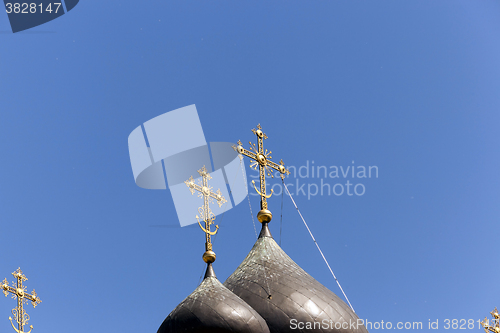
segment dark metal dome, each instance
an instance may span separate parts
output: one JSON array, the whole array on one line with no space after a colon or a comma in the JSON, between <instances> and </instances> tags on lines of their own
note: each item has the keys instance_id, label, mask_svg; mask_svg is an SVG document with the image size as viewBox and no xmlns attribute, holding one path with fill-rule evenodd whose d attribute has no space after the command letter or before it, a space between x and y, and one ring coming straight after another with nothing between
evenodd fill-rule
<instances>
[{"instance_id":1,"label":"dark metal dome","mask_svg":"<svg viewBox=\"0 0 500 333\"><path fill-rule=\"evenodd\" d=\"M203 333L269 333L269 330L264 319L253 309L239 297L230 291L218 281L215 275L211 264L208 264L207 270L204 279L200 285L170 313L159 328L158 333L175 333L180 332Z\"/></svg>"},{"instance_id":2,"label":"dark metal dome","mask_svg":"<svg viewBox=\"0 0 500 333\"><path fill-rule=\"evenodd\" d=\"M354 325L350 323L357 323L358 317L339 297L316 280L296 264L279 246L272 237L266 223L263 223L261 234L250 252L237 269L224 283L227 288L247 302L251 306L265 319L271 333L296 332L348 332L363 333L368 332L363 325ZM318 323L314 329L314 323Z\"/></svg>"}]
</instances>

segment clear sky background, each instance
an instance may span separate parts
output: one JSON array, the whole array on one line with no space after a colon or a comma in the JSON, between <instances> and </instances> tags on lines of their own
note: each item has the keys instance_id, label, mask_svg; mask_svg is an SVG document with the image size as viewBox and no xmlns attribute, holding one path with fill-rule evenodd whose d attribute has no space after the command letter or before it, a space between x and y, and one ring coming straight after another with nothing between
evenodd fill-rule
<instances>
[{"instance_id":1,"label":"clear sky background","mask_svg":"<svg viewBox=\"0 0 500 333\"><path fill-rule=\"evenodd\" d=\"M43 302L35 309L26 306L35 332L155 332L171 310L197 287L203 270L204 235L196 225L180 229L169 190L144 190L134 184L126 140L132 130L155 115L196 103L207 141L254 141L251 130L260 122L269 138L265 143L277 161L281 158L289 165L358 166L378 166L378 178L324 178L323 183L363 183L365 195L295 195L295 199L359 316L372 321L397 322L438 320L441 333L445 319L475 319L482 319L500 303L497 256L500 188L500 3L496 1L170 1L108 1L81 1L71 12L49 23L21 33L11 34L6 13L0 15L0 217L0 281L20 266L26 274L28 290L35 288ZM312 276L340 296L342 295L290 201L284 196L282 232L280 237L281 195L268 199L274 215L270 230L286 252ZM221 229L214 243L216 273L221 283L236 269L256 240L247 200L217 219ZM0 332L10 332L9 314L16 301L0 297ZM288 178L289 183L320 184L321 178ZM258 197L249 196L254 214L258 211Z\"/></svg>"}]
</instances>

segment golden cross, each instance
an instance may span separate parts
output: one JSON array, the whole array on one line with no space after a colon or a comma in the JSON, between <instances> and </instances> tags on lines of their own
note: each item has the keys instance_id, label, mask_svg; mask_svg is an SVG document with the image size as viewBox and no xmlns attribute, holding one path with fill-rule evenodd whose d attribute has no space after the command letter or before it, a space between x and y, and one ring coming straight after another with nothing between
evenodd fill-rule
<instances>
[{"instance_id":1,"label":"golden cross","mask_svg":"<svg viewBox=\"0 0 500 333\"><path fill-rule=\"evenodd\" d=\"M496 307L495 308L490 314L494 317L493 322L494 326L489 324L489 320L485 317L484 321L480 322L484 329L486 333L489 333L489 331L495 333L499 333L500 331L500 322L499 324L500 315Z\"/></svg>"},{"instance_id":2,"label":"golden cross","mask_svg":"<svg viewBox=\"0 0 500 333\"><path fill-rule=\"evenodd\" d=\"M284 179L285 174L290 174L289 170L286 169L282 160L280 160L280 165L270 160L272 152L263 148L263 140L268 138L266 134L263 132L260 124L257 125L257 130L253 129L251 130L257 137L257 146L251 142L250 143L252 151L243 148L241 141L238 141L238 146L233 146L233 149L239 153L253 159L252 164L249 166L257 170L257 164L259 168L260 180L260 191L256 188L254 180L252 183L256 191L261 197L261 210L257 216L260 222L268 222L271 220L272 216L271 212L267 210L267 199L273 194L273 190L271 188L271 194L266 195L266 187L265 180L266 172L268 176L274 177L269 168L273 169L279 172L282 179Z\"/></svg>"},{"instance_id":3,"label":"golden cross","mask_svg":"<svg viewBox=\"0 0 500 333\"><path fill-rule=\"evenodd\" d=\"M2 283L1 288L6 297L11 293L13 298L17 298L17 307L12 310L12 314L14 315L15 319L18 324L18 329L16 329L12 321L12 317L9 317L12 326L16 332L21 333L29 333L34 328L31 324L29 332L24 332L24 325L26 325L29 320L29 315L25 311L23 307L23 303L28 303L28 299L31 302L34 308L42 301L38 298L34 289L31 294L26 293L26 286L23 286L23 282L28 280L19 267L12 275L17 279L17 283L11 283L16 286L14 287L9 286L7 279L4 279Z\"/></svg>"},{"instance_id":4,"label":"golden cross","mask_svg":"<svg viewBox=\"0 0 500 333\"><path fill-rule=\"evenodd\" d=\"M185 183L193 195L198 190L198 196L203 197L204 201L203 206L198 208L198 210L201 216L196 215L197 220L200 227L206 234L206 251L203 256L204 261L207 263L211 263L215 261L215 254L212 250L211 236L216 234L218 230L218 225L215 226L217 230L213 231L209 230L212 223L213 225L215 218L215 214L210 210L209 204L215 200L220 207L228 201L222 196L222 194L219 188L216 193L212 191L212 187L208 186L208 180L212 179L205 166L197 172L203 177L199 184L195 184L192 175ZM200 222L200 217L205 223L205 227L202 226Z\"/></svg>"}]
</instances>

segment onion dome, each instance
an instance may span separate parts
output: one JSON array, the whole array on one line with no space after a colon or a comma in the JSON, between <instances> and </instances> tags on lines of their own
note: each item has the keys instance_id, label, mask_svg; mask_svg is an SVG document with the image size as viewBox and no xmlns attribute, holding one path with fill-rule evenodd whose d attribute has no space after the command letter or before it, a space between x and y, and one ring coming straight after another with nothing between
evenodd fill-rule
<instances>
[{"instance_id":1,"label":"onion dome","mask_svg":"<svg viewBox=\"0 0 500 333\"><path fill-rule=\"evenodd\" d=\"M230 291L218 281L213 270L211 262L208 265L204 279L200 285L170 313L159 328L158 333L175 333L180 332L203 333L223 333L227 332L256 333L268 333L269 330L265 321L260 315L239 297Z\"/></svg>"},{"instance_id":2,"label":"onion dome","mask_svg":"<svg viewBox=\"0 0 500 333\"><path fill-rule=\"evenodd\" d=\"M193 195L197 190L204 197L204 205L198 209L202 216L196 216L199 225L205 234L205 252L202 257L207 266L206 272L202 283L168 315L159 328L158 333L176 333L180 332L201 333L269 333L268 327L264 319L250 306L220 283L216 277L212 265L216 259L216 255L212 250L211 236L217 234L218 226L215 231L211 231L210 227L214 222L215 216L211 211L209 205L211 197L219 203L227 202L220 194L220 189L214 194L208 184L211 177L205 167L197 171L203 179L200 185L195 184L192 177L185 182ZM200 217L205 223L205 228L200 224Z\"/></svg>"},{"instance_id":3,"label":"onion dome","mask_svg":"<svg viewBox=\"0 0 500 333\"><path fill-rule=\"evenodd\" d=\"M266 321L271 333L296 332L352 332L360 333L368 332L363 325L358 325L358 316L352 311L350 307L335 294L317 281L294 262L279 246L272 237L268 227L268 223L262 221L262 230L258 239L248 255L236 270L224 283L227 288L240 297L257 311Z\"/></svg>"}]
</instances>

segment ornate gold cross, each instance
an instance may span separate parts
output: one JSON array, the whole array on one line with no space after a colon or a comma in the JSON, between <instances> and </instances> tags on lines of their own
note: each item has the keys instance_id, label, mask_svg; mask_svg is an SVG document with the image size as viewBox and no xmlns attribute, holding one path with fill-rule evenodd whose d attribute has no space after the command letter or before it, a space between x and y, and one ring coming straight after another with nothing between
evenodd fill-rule
<instances>
[{"instance_id":1,"label":"ornate gold cross","mask_svg":"<svg viewBox=\"0 0 500 333\"><path fill-rule=\"evenodd\" d=\"M270 160L272 152L263 148L263 140L268 138L266 134L263 132L260 124L257 125L257 130L253 129L251 130L257 137L257 146L251 142L248 143L251 145L252 152L242 147L241 141L238 141L238 146L233 146L233 149L242 155L245 155L253 160L250 166L256 170L258 165L259 169L260 179L260 191L256 188L254 180L252 183L256 191L261 197L261 210L257 216L260 222L269 222L272 218L272 214L267 208L267 199L273 194L273 190L271 188L271 194L266 195L266 187L265 180L266 172L268 176L274 177L270 169L270 168L280 172L281 179L284 179L285 174L290 174L289 170L286 169L282 160L280 160L280 165Z\"/></svg>"},{"instance_id":2,"label":"ornate gold cross","mask_svg":"<svg viewBox=\"0 0 500 333\"><path fill-rule=\"evenodd\" d=\"M211 210L209 204L215 200L220 207L228 201L222 196L222 194L219 188L216 193L212 191L212 187L208 186L208 180L212 179L205 166L197 172L203 177L199 184L195 184L192 175L185 183L193 195L198 190L198 196L203 197L204 201L203 206L198 208L198 210L201 216L196 215L197 220L200 227L206 234L206 251L203 256L203 258L206 263L210 263L214 262L216 257L214 252L212 250L211 236L216 234L218 230L218 225L215 225L216 229L212 232L210 226L214 223L215 215ZM200 222L200 217L205 223L205 227L202 226Z\"/></svg>"},{"instance_id":3,"label":"ornate gold cross","mask_svg":"<svg viewBox=\"0 0 500 333\"><path fill-rule=\"evenodd\" d=\"M499 324L500 315L496 307L495 308L490 314L494 317L493 322L494 325L490 325L489 321L486 316L484 320L481 323L486 333L492 332L493 333L499 333L500 331L500 322Z\"/></svg>"},{"instance_id":4,"label":"ornate gold cross","mask_svg":"<svg viewBox=\"0 0 500 333\"><path fill-rule=\"evenodd\" d=\"M32 304L34 308L42 301L38 298L34 289L31 294L26 293L27 289L26 286L23 286L23 282L28 280L19 267L12 275L17 279L17 283L11 283L16 286L14 287L9 286L7 279L3 280L1 287L6 298L10 292L13 298L17 298L17 307L12 310L12 314L14 315L15 319L18 324L18 328L17 330L12 321L12 317L9 317L12 326L16 332L21 333L29 333L34 328L31 324L29 332L24 332L24 325L26 325L29 320L29 315L24 311L23 305L24 303L28 304L28 299Z\"/></svg>"}]
</instances>

